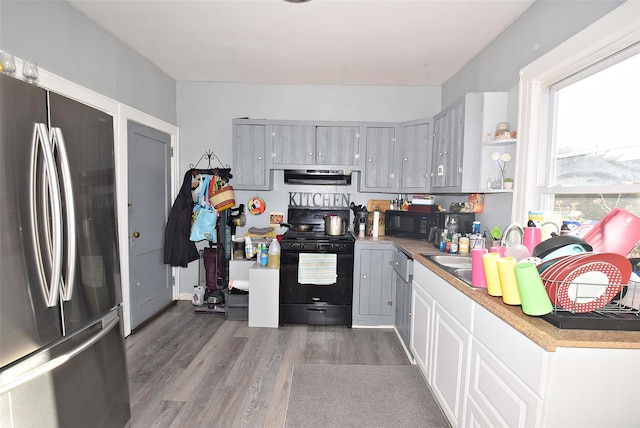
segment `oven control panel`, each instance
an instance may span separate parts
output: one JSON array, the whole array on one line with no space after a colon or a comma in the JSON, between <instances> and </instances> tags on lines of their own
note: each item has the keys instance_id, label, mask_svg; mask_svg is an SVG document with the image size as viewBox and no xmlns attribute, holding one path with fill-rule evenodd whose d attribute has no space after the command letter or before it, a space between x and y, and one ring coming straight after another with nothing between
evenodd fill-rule
<instances>
[{"instance_id":1,"label":"oven control panel","mask_svg":"<svg viewBox=\"0 0 640 428\"><path fill-rule=\"evenodd\" d=\"M325 253L344 253L353 252L354 244L345 242L320 242L304 241L284 242L281 243L281 251L302 252Z\"/></svg>"}]
</instances>

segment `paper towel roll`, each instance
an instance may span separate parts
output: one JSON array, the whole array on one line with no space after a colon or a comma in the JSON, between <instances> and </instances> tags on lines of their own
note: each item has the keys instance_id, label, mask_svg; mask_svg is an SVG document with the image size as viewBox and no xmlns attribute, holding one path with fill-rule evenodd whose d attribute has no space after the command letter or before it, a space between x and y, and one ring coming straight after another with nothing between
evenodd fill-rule
<instances>
[{"instance_id":1,"label":"paper towel roll","mask_svg":"<svg viewBox=\"0 0 640 428\"><path fill-rule=\"evenodd\" d=\"M229 283L229 289L237 288L237 289L245 291L249 291L249 281L247 280L230 280Z\"/></svg>"},{"instance_id":2,"label":"paper towel roll","mask_svg":"<svg viewBox=\"0 0 640 428\"><path fill-rule=\"evenodd\" d=\"M373 214L372 236L372 237L377 238L379 235L379 226L380 212L376 210Z\"/></svg>"}]
</instances>

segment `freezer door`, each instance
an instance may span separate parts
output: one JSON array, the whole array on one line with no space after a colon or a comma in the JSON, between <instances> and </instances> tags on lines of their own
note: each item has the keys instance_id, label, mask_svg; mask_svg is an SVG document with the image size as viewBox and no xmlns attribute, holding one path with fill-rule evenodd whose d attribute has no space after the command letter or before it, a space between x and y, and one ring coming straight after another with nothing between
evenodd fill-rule
<instances>
[{"instance_id":1,"label":"freezer door","mask_svg":"<svg viewBox=\"0 0 640 428\"><path fill-rule=\"evenodd\" d=\"M123 339L120 333L118 310L113 310L108 315L21 362L0 373L0 426L5 427L112 427L125 427L130 419L129 392L128 388Z\"/></svg>"},{"instance_id":2,"label":"freezer door","mask_svg":"<svg viewBox=\"0 0 640 428\"><path fill-rule=\"evenodd\" d=\"M61 181L64 218L65 260L63 267L64 278L62 290L65 334L71 332L120 304L121 300L120 272L116 220L115 168L113 118L103 112L50 91L49 95L52 144L56 152Z\"/></svg>"},{"instance_id":3,"label":"freezer door","mask_svg":"<svg viewBox=\"0 0 640 428\"><path fill-rule=\"evenodd\" d=\"M29 195L32 182L30 165L37 138L46 138L34 131L44 129L46 134L47 112L46 92L36 86L0 73L0 364L0 368L56 340L61 336L60 309L57 303L52 307L48 307L46 299L57 296L50 293L52 267L39 254L34 241L33 216L35 215ZM46 263L43 267L47 272L44 282L38 269L39 263Z\"/></svg>"}]
</instances>

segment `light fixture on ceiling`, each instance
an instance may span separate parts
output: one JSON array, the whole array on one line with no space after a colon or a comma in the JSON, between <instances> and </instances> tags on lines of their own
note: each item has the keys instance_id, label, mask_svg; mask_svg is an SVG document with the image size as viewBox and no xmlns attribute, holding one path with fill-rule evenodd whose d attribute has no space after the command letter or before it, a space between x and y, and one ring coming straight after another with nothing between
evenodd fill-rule
<instances>
[{"instance_id":1,"label":"light fixture on ceiling","mask_svg":"<svg viewBox=\"0 0 640 428\"><path fill-rule=\"evenodd\" d=\"M311 1L312 0L283 0L290 3L303 3Z\"/></svg>"}]
</instances>

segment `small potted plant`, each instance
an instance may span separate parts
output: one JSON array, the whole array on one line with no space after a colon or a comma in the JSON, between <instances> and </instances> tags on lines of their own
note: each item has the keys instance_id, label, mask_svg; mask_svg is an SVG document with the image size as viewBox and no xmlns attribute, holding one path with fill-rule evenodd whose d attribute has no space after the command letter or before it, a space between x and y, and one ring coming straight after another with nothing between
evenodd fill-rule
<instances>
[{"instance_id":1,"label":"small potted plant","mask_svg":"<svg viewBox=\"0 0 640 428\"><path fill-rule=\"evenodd\" d=\"M503 183L504 189L513 189L513 179L508 177L506 178L505 178Z\"/></svg>"}]
</instances>

